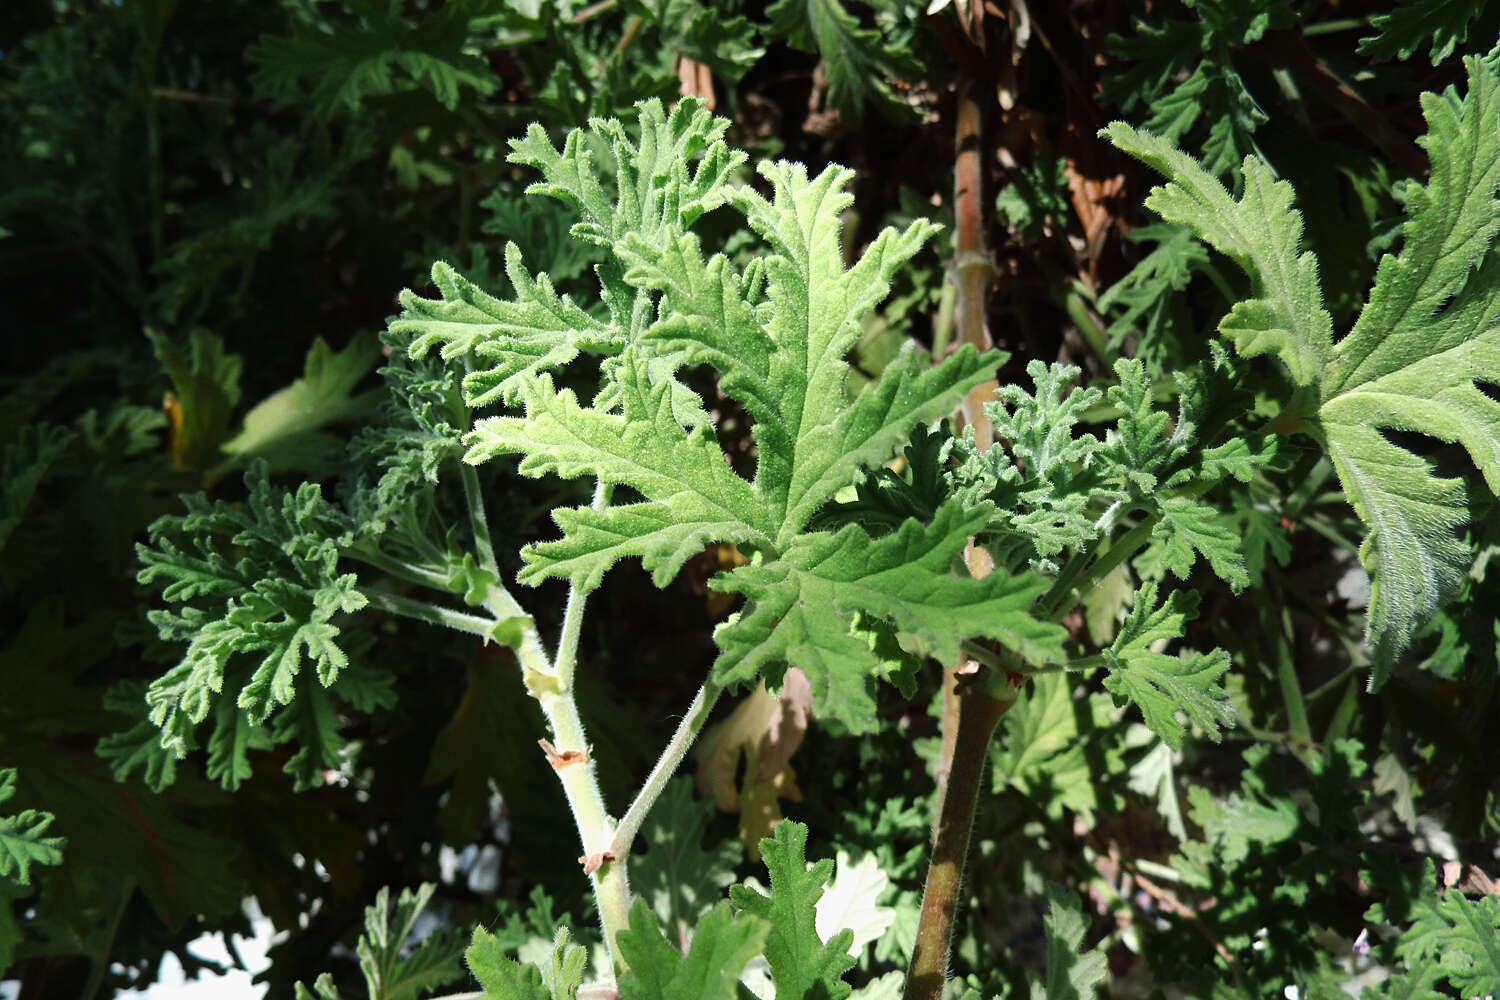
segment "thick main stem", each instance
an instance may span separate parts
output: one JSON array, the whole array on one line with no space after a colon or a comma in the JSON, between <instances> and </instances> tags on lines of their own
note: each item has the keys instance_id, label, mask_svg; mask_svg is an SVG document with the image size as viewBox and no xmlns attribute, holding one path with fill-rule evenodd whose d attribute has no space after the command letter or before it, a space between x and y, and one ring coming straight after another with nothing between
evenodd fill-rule
<instances>
[{"instance_id":1,"label":"thick main stem","mask_svg":"<svg viewBox=\"0 0 1500 1000\"><path fill-rule=\"evenodd\" d=\"M616 935L628 926L629 897L623 865L612 864L607 860L614 830L597 779L596 769L577 708L571 676L562 679L546 655L534 627L528 626L522 642L516 650L527 689L543 710L552 733L552 741L545 749L548 760L556 771L578 831L583 852L580 861L591 880L603 930L614 968L621 972L625 966L616 948Z\"/></svg>"},{"instance_id":2,"label":"thick main stem","mask_svg":"<svg viewBox=\"0 0 1500 1000\"><path fill-rule=\"evenodd\" d=\"M924 891L914 952L905 984L904 1000L941 1000L946 974L947 961L960 895L964 868L989 745L997 724L1015 700L998 697L978 683L956 693L959 706L954 751L946 784L941 791L932 856Z\"/></svg>"}]
</instances>

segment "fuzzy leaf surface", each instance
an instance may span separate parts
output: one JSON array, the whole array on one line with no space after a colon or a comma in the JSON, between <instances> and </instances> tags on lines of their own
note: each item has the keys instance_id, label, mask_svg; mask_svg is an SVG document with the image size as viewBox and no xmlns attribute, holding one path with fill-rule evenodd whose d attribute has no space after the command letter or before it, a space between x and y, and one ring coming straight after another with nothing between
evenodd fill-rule
<instances>
[{"instance_id":1,"label":"fuzzy leaf surface","mask_svg":"<svg viewBox=\"0 0 1500 1000\"><path fill-rule=\"evenodd\" d=\"M1117 122L1104 131L1118 146L1165 174L1170 182L1153 190L1146 204L1169 221L1183 223L1242 267L1251 278L1254 297L1236 305L1219 327L1245 357L1272 352L1284 362L1294 382L1306 388L1302 427L1326 448L1350 502L1369 529L1359 555L1373 582L1367 632L1375 653L1371 684L1378 687L1421 623L1431 618L1461 587L1470 552L1457 534L1470 517L1468 493L1461 479L1439 477L1432 464L1384 435L1385 430L1417 433L1463 446L1493 491L1500 487L1500 407L1478 385L1500 371L1500 257L1493 248L1500 220L1500 77L1492 60L1467 59L1468 93L1423 94L1432 172L1427 184L1409 184L1402 250L1382 257L1368 301L1349 335L1333 346L1313 253L1301 249L1302 223L1287 182L1273 180L1268 167L1251 157L1245 161L1245 195L1236 200L1194 161L1167 142Z\"/></svg>"},{"instance_id":2,"label":"fuzzy leaf surface","mask_svg":"<svg viewBox=\"0 0 1500 1000\"><path fill-rule=\"evenodd\" d=\"M861 609L896 623L900 629L916 634L939 660L955 658L962 637L976 633L1001 642L1030 661L1061 659L1061 628L1035 620L1029 610L1046 585L1039 577L993 574L983 580L956 577L949 569L970 536L985 525L991 513L987 503L965 510L958 500L941 507L930 526L909 519L895 533L871 540L858 525L848 525L836 534L819 533L800 540L779 560L759 566L748 566L713 581L717 589L746 594L748 611L715 631L722 653L716 667L724 681L748 680L779 662L795 663L809 676L818 710L866 727L874 725L874 704L864 684L862 665L872 657L870 638L825 613Z\"/></svg>"},{"instance_id":3,"label":"fuzzy leaf surface","mask_svg":"<svg viewBox=\"0 0 1500 1000\"><path fill-rule=\"evenodd\" d=\"M1436 892L1433 862L1427 860L1422 884L1423 891L1412 907L1413 922L1396 944L1397 955L1416 976L1424 969L1445 978L1464 996L1486 996L1500 991L1500 897L1489 893L1473 901L1456 888L1449 888L1441 894Z\"/></svg>"},{"instance_id":4,"label":"fuzzy leaf surface","mask_svg":"<svg viewBox=\"0 0 1500 1000\"><path fill-rule=\"evenodd\" d=\"M720 902L695 924L687 954L663 936L648 905L638 898L630 916L630 927L619 934L619 950L629 965L620 982L621 1000L737 1000L739 975L751 959L762 951L771 928L765 920L746 914L734 915L727 902Z\"/></svg>"},{"instance_id":5,"label":"fuzzy leaf surface","mask_svg":"<svg viewBox=\"0 0 1500 1000\"><path fill-rule=\"evenodd\" d=\"M897 541L874 540L858 526L833 534L808 528L838 492L900 451L917 427L943 417L967 391L990 376L1000 356L961 349L934 366L916 350L903 353L859 393L850 393L848 354L861 337L860 319L887 295L892 278L936 231L926 220L881 232L851 266L845 267L843 222L852 172L833 165L813 177L797 163L760 164L771 196L728 184L728 171L745 159L719 141L724 125L689 100L667 118L653 102L639 104L640 140L629 140L619 122L594 122L590 129L614 151L616 175L604 181L580 132L572 133L558 151L537 127L516 143L513 159L539 167L545 178L530 190L560 199L582 216L571 232L609 254L597 270L604 305L622 346L603 363L600 391L590 402L546 371L519 371L511 384L525 414L484 418L467 437L469 463L515 453L522 475L587 476L635 491L626 503L554 510L562 536L523 551L522 583L563 576L582 590L592 589L619 558L638 557L661 586L710 543L734 543L757 554L753 565L734 569L714 586L751 599L739 619L724 629L716 672L722 680L778 679L789 664L807 672L823 710L860 730L874 723L867 684L889 668L855 618L864 612L948 649L976 627L1019 640L1021 655L1042 660L1058 657L1061 632L1030 620L1024 610L1037 585L1004 575L972 586L949 578L947 562L959 544L956 508L931 527L903 527ZM680 368L700 365L718 374L718 388L752 416L756 469L750 480L730 465L704 404L677 379ZM727 256L707 253L690 227L704 212L723 205L738 214L769 250L740 269ZM975 606L992 600L999 617L976 626L938 607L956 599ZM509 350L503 330L457 350ZM923 562L902 580L898 560Z\"/></svg>"},{"instance_id":6,"label":"fuzzy leaf surface","mask_svg":"<svg viewBox=\"0 0 1500 1000\"><path fill-rule=\"evenodd\" d=\"M231 699L254 730L272 721L272 740L298 735L312 739L288 765L302 783L316 783L316 774L341 748L328 689L337 685L346 698L369 705L388 703L392 695L381 678L358 671L339 681L351 664L336 618L366 605L353 573L338 573L339 546L347 526L339 512L324 500L317 485L305 484L292 494L271 489L264 463L256 463L245 476L250 495L244 506L208 502L202 495L186 497L187 515L162 517L151 526L150 544L138 546L140 583L158 585L165 600L181 607L149 614L162 639L188 641L185 658L151 684L146 695L151 721L161 729L160 745L181 758L196 745L195 731L221 699ZM231 787L248 771L241 753L263 737L240 732L238 713L218 713L215 725L216 753L231 755L221 766ZM227 541L241 554L230 560L220 548ZM244 669L240 656L259 658L253 669Z\"/></svg>"},{"instance_id":7,"label":"fuzzy leaf surface","mask_svg":"<svg viewBox=\"0 0 1500 1000\"><path fill-rule=\"evenodd\" d=\"M792 821L782 821L772 837L764 838L760 845L771 883L769 896L743 884L730 887L731 901L737 909L770 922L771 929L763 951L769 962L778 1000L843 1000L852 990L841 978L855 963L848 953L853 931L842 930L825 943L818 934L816 905L832 873L834 862L827 858L809 866L804 854L808 828Z\"/></svg>"},{"instance_id":8,"label":"fuzzy leaf surface","mask_svg":"<svg viewBox=\"0 0 1500 1000\"><path fill-rule=\"evenodd\" d=\"M1033 980L1031 984L1031 1000L1093 1000L1097 995L1097 985L1109 974L1105 952L1095 949L1079 954L1079 948L1088 930L1088 922L1076 896L1055 883L1048 883L1049 910L1044 920L1047 942L1046 983Z\"/></svg>"},{"instance_id":9,"label":"fuzzy leaf surface","mask_svg":"<svg viewBox=\"0 0 1500 1000\"><path fill-rule=\"evenodd\" d=\"M1104 685L1121 704L1127 699L1140 707L1146 724L1174 749L1180 748L1186 730L1174 714L1180 710L1217 742L1221 727L1233 724L1236 714L1219 679L1230 667L1229 655L1221 649L1208 654L1183 652L1175 656L1153 651L1152 646L1157 640L1182 638L1185 623L1196 614L1197 592L1175 591L1157 608L1155 585L1148 583L1142 588L1112 647L1103 654L1110 671Z\"/></svg>"},{"instance_id":10,"label":"fuzzy leaf surface","mask_svg":"<svg viewBox=\"0 0 1500 1000\"><path fill-rule=\"evenodd\" d=\"M0 815L0 877L6 877L22 885L28 885L30 864L56 865L62 862L62 850L66 845L65 838L45 836L54 818L51 814L28 808L14 815ZM13 797L16 789L16 770L12 768L0 768L0 804Z\"/></svg>"}]
</instances>

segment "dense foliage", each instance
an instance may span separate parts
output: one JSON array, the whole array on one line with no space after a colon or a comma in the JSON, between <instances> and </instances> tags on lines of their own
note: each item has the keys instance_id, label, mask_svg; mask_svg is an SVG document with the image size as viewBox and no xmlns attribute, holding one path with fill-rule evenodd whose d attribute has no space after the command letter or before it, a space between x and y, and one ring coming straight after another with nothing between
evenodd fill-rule
<instances>
[{"instance_id":1,"label":"dense foliage","mask_svg":"<svg viewBox=\"0 0 1500 1000\"><path fill-rule=\"evenodd\" d=\"M1479 2L1009 3L325 0L213 5L49 0L0 11L0 607L0 973L27 999L102 995L155 982L164 955L212 975L190 946L201 934L246 934L248 898L283 932L262 977L270 996L411 998L455 990L516 999L1481 996L1500 992L1500 580L1487 576L1500 534L1500 9Z\"/></svg>"}]
</instances>

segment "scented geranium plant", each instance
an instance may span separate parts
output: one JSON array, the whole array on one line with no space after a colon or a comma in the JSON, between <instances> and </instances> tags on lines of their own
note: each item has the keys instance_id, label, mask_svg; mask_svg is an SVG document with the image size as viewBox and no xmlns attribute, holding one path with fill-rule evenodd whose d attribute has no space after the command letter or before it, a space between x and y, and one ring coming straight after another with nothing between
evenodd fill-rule
<instances>
[{"instance_id":1,"label":"scented geranium plant","mask_svg":"<svg viewBox=\"0 0 1500 1000\"><path fill-rule=\"evenodd\" d=\"M297 784L311 787L348 756L340 720L391 705L392 677L365 661L362 623L378 611L503 646L551 729L534 766L557 775L571 810L579 865L596 899L603 951L593 960L564 928L540 960L516 956L497 933L476 929L464 955L485 996L509 998L842 998L854 993L855 929L823 904L834 862L807 863L805 827L786 821L759 844L770 883L647 898L633 862L647 817L687 794L671 781L724 691L763 680L774 690L794 667L809 681L815 714L857 736L878 730L877 684L906 689L941 664L961 706L943 769L926 891L906 972L860 984L859 997L940 998L982 771L994 730L1024 689L1103 674L1103 687L1170 750L1233 727L1228 652L1183 646L1200 598L1184 584L1197 567L1242 591L1265 559L1244 519L1295 441L1325 450L1367 533L1358 554L1374 586L1367 628L1377 686L1420 625L1460 589L1470 554L1460 535L1478 501L1463 485L1383 432L1417 432L1462 446L1492 491L1500 487L1500 407L1482 388L1500 378L1500 78L1495 57L1467 61L1467 91L1424 95L1431 177L1407 185L1401 250L1384 257L1358 323L1337 340L1290 186L1251 156L1236 195L1169 142L1119 123L1103 135L1166 176L1146 204L1243 268L1250 291L1223 318L1209 361L1158 386L1141 363L1122 359L1101 385L1080 385L1077 367L1030 361L1027 384L1001 387L987 407L996 443L954 431L946 418L1005 358L966 346L936 359L909 348L855 392L849 359L864 318L938 227L924 220L882 232L856 254L843 224L850 170L748 161L722 141L728 124L689 98L671 110L643 101L634 121L596 120L556 147L539 124L511 144L511 162L539 172L529 196L557 200L577 217L570 234L596 259L597 295L568 297L511 246L504 257L511 297L493 297L441 262L431 272L439 299L406 292L385 336L391 397L384 421L353 439L356 467L333 499L313 483L283 491L252 466L244 505L189 498L187 513L158 520L141 552L140 581L159 587L168 607L151 615L162 638L187 644L187 654L147 690L148 722L109 745L118 767L169 783L178 759L206 744L209 774L230 788L249 777L252 754L286 743ZM674 734L630 801L605 802L576 688L589 595L621 559L637 559L662 587L709 545L732 546L739 556L708 585L740 602L712 635L718 651ZM358 954L373 997L404 997L458 979L457 944L439 936L405 949L428 891L372 907ZM1479 984L1498 939L1494 910L1452 896L1428 900L1403 958L1422 983ZM583 480L593 501L552 510L556 536L527 546L510 581L477 468L505 460L523 477ZM1032 996L1090 996L1107 971L1102 952L1080 952L1087 928L1077 898L1051 889L1045 979L1033 979ZM1093 645L1060 624L1128 564L1134 571L1113 638ZM1244 372L1262 356L1280 367L1285 391L1270 413L1245 406ZM568 585L559 630L545 636L522 588L557 579ZM734 254L704 244L724 230L743 230ZM727 446L747 417L748 448ZM1466 926L1442 946L1430 931Z\"/></svg>"}]
</instances>

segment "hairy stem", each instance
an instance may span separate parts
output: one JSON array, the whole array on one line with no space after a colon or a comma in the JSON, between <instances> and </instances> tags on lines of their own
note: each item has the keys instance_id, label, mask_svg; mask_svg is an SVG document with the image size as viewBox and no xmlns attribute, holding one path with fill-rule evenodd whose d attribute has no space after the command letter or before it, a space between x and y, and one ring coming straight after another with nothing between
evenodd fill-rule
<instances>
[{"instance_id":1,"label":"hairy stem","mask_svg":"<svg viewBox=\"0 0 1500 1000\"><path fill-rule=\"evenodd\" d=\"M1013 689L1009 698L1002 697L983 684L971 684L957 694L959 709L954 751L947 783L941 790L931 863L924 890L914 951L903 994L904 1000L941 1000L965 862L990 741L998 723L1014 701Z\"/></svg>"},{"instance_id":2,"label":"hairy stem","mask_svg":"<svg viewBox=\"0 0 1500 1000\"><path fill-rule=\"evenodd\" d=\"M576 664L582 621L588 593L570 585L562 626L554 659L556 672L564 684L570 684ZM592 506L595 511L602 511L609 502L611 488L600 480L596 485Z\"/></svg>"},{"instance_id":3,"label":"hairy stem","mask_svg":"<svg viewBox=\"0 0 1500 1000\"><path fill-rule=\"evenodd\" d=\"M494 632L500 621L392 593L377 588L361 587L359 591L372 607L419 621L442 626L490 640L495 638Z\"/></svg>"},{"instance_id":4,"label":"hairy stem","mask_svg":"<svg viewBox=\"0 0 1500 1000\"><path fill-rule=\"evenodd\" d=\"M551 744L542 748L560 781L578 832L583 853L579 860L592 883L606 943L617 973L626 967L616 947L616 935L628 926L629 900L624 865L611 862L610 846L614 830L598 782L595 764L577 708L571 676L565 682L545 653L534 627L528 626L517 653L526 687L543 710L552 733Z\"/></svg>"},{"instance_id":5,"label":"hairy stem","mask_svg":"<svg viewBox=\"0 0 1500 1000\"><path fill-rule=\"evenodd\" d=\"M340 554L379 569L394 578L426 587L447 592L453 592L448 576L431 566L414 563L391 556L373 547L350 547Z\"/></svg>"},{"instance_id":6,"label":"hairy stem","mask_svg":"<svg viewBox=\"0 0 1500 1000\"><path fill-rule=\"evenodd\" d=\"M693 744L724 688L710 679L701 686L658 762L648 777L615 830L610 853L623 862L628 856L633 842L645 817L686 754Z\"/></svg>"},{"instance_id":7,"label":"hairy stem","mask_svg":"<svg viewBox=\"0 0 1500 1000\"><path fill-rule=\"evenodd\" d=\"M477 471L473 465L460 461L459 466L477 558L480 566L499 578L498 562L493 547Z\"/></svg>"},{"instance_id":8,"label":"hairy stem","mask_svg":"<svg viewBox=\"0 0 1500 1000\"><path fill-rule=\"evenodd\" d=\"M918 944L907 979L906 998L941 994L963 858L966 854L979 774L968 775L971 763L963 758L977 738L974 722L964 729L965 706L959 694L967 666L967 657L945 667L941 749L934 773L940 808L918 933ZM960 84L955 125L956 160L954 178L955 256L951 271L952 299L952 335L960 345L971 344L980 352L994 346L987 323L987 306L995 268L985 247L984 158L980 96L983 87L973 71ZM974 444L983 453L994 443L994 428L982 405L994 395L996 383L990 380L972 389L958 407L960 421L972 428ZM972 577L981 579L994 568L988 553L971 539L965 550L965 563ZM966 70L976 70L975 47L952 39L961 48L960 61ZM949 814L949 803L968 798L967 811ZM984 733L978 752L982 757L999 714ZM957 856L957 869L953 868L954 841L962 839Z\"/></svg>"}]
</instances>

